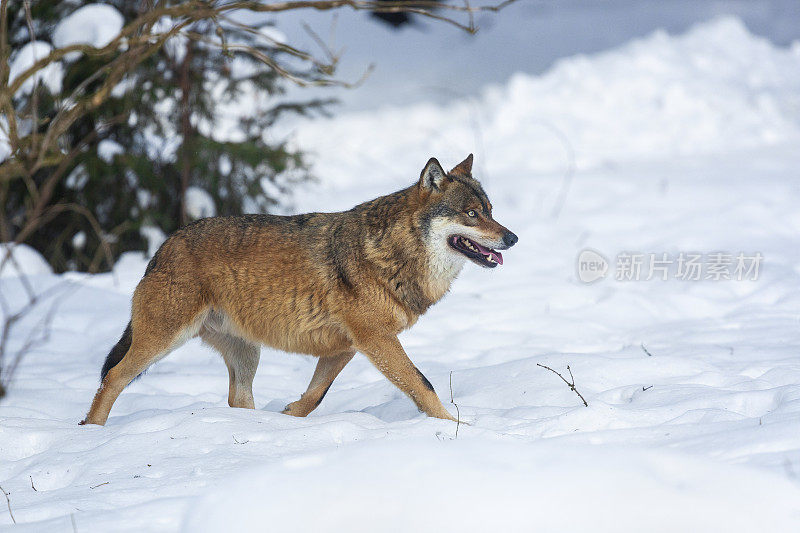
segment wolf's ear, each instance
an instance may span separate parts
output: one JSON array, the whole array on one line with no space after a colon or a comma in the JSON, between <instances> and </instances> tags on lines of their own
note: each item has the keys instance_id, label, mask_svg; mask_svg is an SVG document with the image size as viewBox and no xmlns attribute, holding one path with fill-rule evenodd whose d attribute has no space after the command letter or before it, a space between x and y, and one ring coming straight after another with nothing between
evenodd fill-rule
<instances>
[{"instance_id":1,"label":"wolf's ear","mask_svg":"<svg viewBox=\"0 0 800 533\"><path fill-rule=\"evenodd\" d=\"M421 173L419 184L422 190L438 190L441 188L446 176L446 174L438 160L435 158L431 158L427 163Z\"/></svg>"},{"instance_id":2,"label":"wolf's ear","mask_svg":"<svg viewBox=\"0 0 800 533\"><path fill-rule=\"evenodd\" d=\"M471 176L471 172L473 163L473 154L469 154L465 160L460 163L455 167L451 171L451 173L456 173Z\"/></svg>"}]
</instances>

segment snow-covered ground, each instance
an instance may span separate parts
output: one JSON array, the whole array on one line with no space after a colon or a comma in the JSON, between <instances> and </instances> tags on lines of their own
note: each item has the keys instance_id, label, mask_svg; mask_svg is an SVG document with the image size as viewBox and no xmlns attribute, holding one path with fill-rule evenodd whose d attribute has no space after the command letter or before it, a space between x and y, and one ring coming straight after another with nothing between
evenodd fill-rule
<instances>
[{"instance_id":1,"label":"snow-covered ground","mask_svg":"<svg viewBox=\"0 0 800 533\"><path fill-rule=\"evenodd\" d=\"M722 19L676 37L660 33L601 55L565 59L541 77L521 75L475 99L446 106L418 105L347 116L299 126L298 142L315 150L315 170L322 180L295 198L295 210L339 209L408 184L432 154L451 166L475 151L477 173L493 201L495 217L521 237L501 267L488 272L468 265L449 294L400 339L450 409L470 426L426 418L360 355L344 370L319 408L304 420L279 413L305 389L315 361L264 349L255 383L256 411L227 408L227 374L221 358L195 340L176 351L122 393L105 427L77 427L97 386L100 365L127 322L130 296L147 259L128 253L110 275L31 275L36 290L61 283L63 292L47 338L23 360L8 396L0 405L0 482L21 531L360 531L800 531L800 211L800 44L781 49L751 35L734 19ZM757 280L681 280L671 264L668 280L616 281L618 254L646 254L641 278L648 277L648 255L701 253L705 269L716 252L738 255L762 256ZM589 247L610 261L607 278L585 285L576 274L577 256ZM3 296L21 305L23 292L18 277L0 279ZM554 374L538 364L566 373L567 364L588 406ZM46 314L46 305L10 341L14 349ZM0 498L0 525L11 521Z\"/></svg>"}]
</instances>

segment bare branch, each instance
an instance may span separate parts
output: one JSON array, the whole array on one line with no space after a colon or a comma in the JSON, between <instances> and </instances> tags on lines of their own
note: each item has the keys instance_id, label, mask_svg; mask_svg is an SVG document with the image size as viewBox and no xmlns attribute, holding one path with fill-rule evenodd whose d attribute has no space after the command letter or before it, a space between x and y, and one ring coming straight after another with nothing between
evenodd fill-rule
<instances>
[{"instance_id":1,"label":"bare branch","mask_svg":"<svg viewBox=\"0 0 800 533\"><path fill-rule=\"evenodd\" d=\"M272 46L281 51L305 61L314 62L315 58L309 53L282 42L277 41L273 38L263 33L256 28L237 21L225 15L218 17L227 24L253 36L266 41Z\"/></svg>"},{"instance_id":2,"label":"bare branch","mask_svg":"<svg viewBox=\"0 0 800 533\"><path fill-rule=\"evenodd\" d=\"M405 12L419 15L452 25L470 33L477 32L476 26L462 24L452 18L436 14L433 10L438 9L471 14L482 11L498 11L517 0L507 0L494 5L473 7L468 4L461 6L429 0L421 0L411 3L401 0L383 2L375 1L341 0L292 1L288 2L262 3L251 1L225 3L194 0L171 6L164 6L148 11L124 27L116 37L103 47L81 44L75 44L52 50L49 54L18 75L10 86L12 96L20 88L22 84L39 70L73 52L80 52L94 56L101 56L115 53L123 45L139 44L149 36L133 36L144 27L151 26L162 17L185 18L188 23L217 17L225 13L240 10L264 13L273 13L301 9L312 9L324 11L347 7L357 11L367 11L389 13Z\"/></svg>"},{"instance_id":3,"label":"bare branch","mask_svg":"<svg viewBox=\"0 0 800 533\"><path fill-rule=\"evenodd\" d=\"M30 136L31 150L34 153L36 149L36 138L39 125L38 114L38 102L39 92L37 87L34 87L32 91L31 107L32 123L32 127ZM36 40L29 0L24 0L24 8L26 23L28 28L30 41L32 45Z\"/></svg>"},{"instance_id":4,"label":"bare branch","mask_svg":"<svg viewBox=\"0 0 800 533\"><path fill-rule=\"evenodd\" d=\"M338 61L338 56L334 54L330 47L325 43L317 33L305 22L303 22L302 26L304 30L317 44L320 48L327 56L329 60L329 63L335 65Z\"/></svg>"},{"instance_id":5,"label":"bare branch","mask_svg":"<svg viewBox=\"0 0 800 533\"><path fill-rule=\"evenodd\" d=\"M58 305L59 301L56 301L42 320L39 325L33 328L20 349L15 352L13 361L7 365L3 364L8 355L8 344L12 332L19 321L30 313L41 303L64 289L72 286L71 282L60 282L37 294L25 305L17 311L12 313L8 304L4 298L0 298L0 307L3 313L3 321L0 339L0 391L4 390L10 382L17 367L22 359L36 344L47 341L49 337L49 327ZM41 335L36 337L37 331L41 331Z\"/></svg>"},{"instance_id":6,"label":"bare branch","mask_svg":"<svg viewBox=\"0 0 800 533\"><path fill-rule=\"evenodd\" d=\"M574 376L572 374L571 369L569 365L567 365L567 370L569 371L572 381L571 383L565 379L563 375L549 367L541 364L537 363L537 366L541 367L550 371L554 373L563 380L566 385L574 392L579 396L582 401L584 405L588 407L588 403L578 390L576 389L575 384Z\"/></svg>"},{"instance_id":7,"label":"bare branch","mask_svg":"<svg viewBox=\"0 0 800 533\"><path fill-rule=\"evenodd\" d=\"M0 261L0 272L9 263L18 270L16 272L23 274L19 276L19 278L22 285L27 294L30 301L35 301L35 292L28 279L22 272L23 272L16 258L13 254L13 250L18 243L12 243L5 244L3 257Z\"/></svg>"},{"instance_id":8,"label":"bare branch","mask_svg":"<svg viewBox=\"0 0 800 533\"><path fill-rule=\"evenodd\" d=\"M32 329L27 338L20 349L16 351L14 359L3 371L4 379L8 384L13 377L19 364L25 356L37 345L47 342L50 337L51 325L55 314L62 300L60 299L55 301L41 321ZM74 287L72 283L62 282L53 287L57 289ZM29 312L32 308L28 308L25 313ZM39 302L43 295L39 295Z\"/></svg>"},{"instance_id":9,"label":"bare branch","mask_svg":"<svg viewBox=\"0 0 800 533\"><path fill-rule=\"evenodd\" d=\"M8 80L7 63L0 62L0 109L9 116L8 135L13 154L19 152L22 147L16 127L16 116L11 101L23 84L40 70L71 53L78 52L95 57L115 56L109 63L103 65L75 89L50 123L37 151L28 146L28 152L38 152L35 165L27 169L14 157L0 165L0 181L17 176L29 176L42 167L56 165L60 157L52 149L55 141L81 116L102 104L116 84L133 68L158 50L165 42L197 21L223 19L232 24L226 14L241 10L262 13L276 13L299 9L332 10L346 7L358 11L364 10L387 13L406 12L452 24L472 34L476 29L471 19L474 12L482 11L496 11L516 0L510 0L492 5L473 7L466 1L464 6L427 0L408 2L400 0L387 2L350 0L326 0L261 3L254 1L229 2L190 0L176 5L156 7L145 11L121 30L117 36L101 48L85 44L75 44L52 50L46 57L40 59L12 80ZM321 76L312 80L296 75L269 56L250 47L227 44L223 31L219 43L204 40L227 51L233 50L248 53L273 69L281 76L299 85L336 85L350 87L358 85L370 71L370 66L362 79L354 83L343 82L332 78L337 57L329 50L325 50L329 60L327 64L314 60L311 55L285 44L276 45L282 50L317 66ZM165 17L178 21L168 32L156 34L150 32L155 23ZM88 84L104 74L107 79L94 94L78 97ZM437 14L434 10L467 13L471 21L466 25L446 16ZM0 53L9 56L3 26L0 30ZM223 29L218 24L218 34Z\"/></svg>"},{"instance_id":10,"label":"bare branch","mask_svg":"<svg viewBox=\"0 0 800 533\"><path fill-rule=\"evenodd\" d=\"M57 167L41 186L36 189L36 193L31 195L34 201L33 206L26 211L26 221L14 239L14 243L21 243L43 223L42 216L48 203L51 198L57 184L69 168L71 164L78 155L83 152L84 148L96 139L99 133L97 129L90 132L74 146L71 151L63 156ZM106 126L121 122L126 116L118 115L106 121ZM89 211L86 211L88 220L94 227L96 221Z\"/></svg>"},{"instance_id":11,"label":"bare branch","mask_svg":"<svg viewBox=\"0 0 800 533\"><path fill-rule=\"evenodd\" d=\"M457 414L457 418L456 420L457 424L455 433L455 437L457 440L458 436L459 427L461 423L460 418L460 411L458 405L454 401L453 391L452 384L452 377L453 371L451 371L449 377L449 386L450 390L451 402L456 408Z\"/></svg>"},{"instance_id":12,"label":"bare branch","mask_svg":"<svg viewBox=\"0 0 800 533\"><path fill-rule=\"evenodd\" d=\"M0 487L0 491L4 494L5 498L7 501L8 511L13 523L16 524L16 521L13 514L10 503L9 494L11 493L6 493L5 490Z\"/></svg>"}]
</instances>

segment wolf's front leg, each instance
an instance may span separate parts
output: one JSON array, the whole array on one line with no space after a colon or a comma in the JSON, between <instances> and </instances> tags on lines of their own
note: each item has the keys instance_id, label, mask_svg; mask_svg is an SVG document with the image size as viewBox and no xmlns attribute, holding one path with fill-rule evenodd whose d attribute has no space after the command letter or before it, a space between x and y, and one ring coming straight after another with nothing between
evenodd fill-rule
<instances>
[{"instance_id":1,"label":"wolf's front leg","mask_svg":"<svg viewBox=\"0 0 800 533\"><path fill-rule=\"evenodd\" d=\"M358 335L354 343L357 350L365 354L372 363L395 385L414 401L418 408L429 416L439 418L456 421L444 407L434 390L432 385L410 360L395 335L371 332Z\"/></svg>"},{"instance_id":2,"label":"wolf's front leg","mask_svg":"<svg viewBox=\"0 0 800 533\"><path fill-rule=\"evenodd\" d=\"M315 371L306 392L302 395L300 399L287 405L283 412L292 416L305 417L319 405L331 386L334 380L340 372L353 357L355 353L354 351L349 351L335 356L323 357L319 358Z\"/></svg>"}]
</instances>

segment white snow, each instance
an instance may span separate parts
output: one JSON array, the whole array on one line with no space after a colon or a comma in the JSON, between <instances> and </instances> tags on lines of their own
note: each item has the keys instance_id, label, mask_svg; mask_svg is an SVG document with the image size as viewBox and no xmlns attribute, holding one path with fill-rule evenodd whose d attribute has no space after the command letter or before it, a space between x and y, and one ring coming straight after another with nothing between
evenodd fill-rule
<instances>
[{"instance_id":1,"label":"white snow","mask_svg":"<svg viewBox=\"0 0 800 533\"><path fill-rule=\"evenodd\" d=\"M300 210L338 210L411 183L431 155L450 167L474 150L476 173L493 201L495 217L521 237L500 267L489 272L468 264L448 295L400 339L452 413L451 392L465 426L425 417L360 354L345 368L318 409L304 420L279 413L304 390L315 366L313 360L264 348L254 386L255 411L227 407L227 373L220 357L194 339L164 359L120 395L106 427L78 427L98 384L99 368L129 319L130 294L148 262L144 254L125 253L111 274L38 275L29 278L37 292L62 281L71 284L54 315L50 337L26 355L0 408L0 478L17 521L31 530L82 531L374 530L429 531L527 530L546 531L797 531L800 518L800 344L799 152L798 47L778 48L749 34L737 21L726 19L702 25L683 36L656 35L599 55L567 59L540 77L518 76L479 99L440 107L425 104L298 125L298 143L315 151L315 172L322 179L295 198ZM615 281L613 263L607 278L585 285L576 278L575 261L585 248L612 259L620 252L761 252L764 260L758 281ZM3 278L2 297L18 306L26 300L20 278ZM556 217L569 150L574 150L577 170ZM8 347L18 350L42 316L22 320ZM537 363L565 373L568 364L588 407L556 376ZM10 516L0 510L0 524L11 524Z\"/></svg>"},{"instance_id":2,"label":"white snow","mask_svg":"<svg viewBox=\"0 0 800 533\"><path fill-rule=\"evenodd\" d=\"M168 39L165 43L164 47L175 63L180 64L185 56L187 38L183 35L178 34ZM172 17L167 16L163 16L153 25L152 32L155 35L167 33L172 30L177 23Z\"/></svg>"},{"instance_id":3,"label":"white snow","mask_svg":"<svg viewBox=\"0 0 800 533\"><path fill-rule=\"evenodd\" d=\"M79 44L84 44L99 48L106 46L118 35L123 26L123 17L116 8L107 4L89 4L80 7L61 21L56 27L52 36L53 44L59 48ZM66 59L74 59L80 56L79 52L67 54Z\"/></svg>"},{"instance_id":4,"label":"white snow","mask_svg":"<svg viewBox=\"0 0 800 533\"><path fill-rule=\"evenodd\" d=\"M87 234L83 231L78 231L73 237L71 241L72 245L75 249L82 250L87 242Z\"/></svg>"},{"instance_id":5,"label":"white snow","mask_svg":"<svg viewBox=\"0 0 800 533\"><path fill-rule=\"evenodd\" d=\"M13 54L10 63L9 84L34 65L38 61L48 56L53 48L50 44L42 41L33 41L24 45ZM51 93L55 94L60 92L62 84L63 72L62 64L58 61L54 61L37 71L22 83L17 93L30 93L37 83L43 83Z\"/></svg>"},{"instance_id":6,"label":"white snow","mask_svg":"<svg viewBox=\"0 0 800 533\"><path fill-rule=\"evenodd\" d=\"M271 41L277 44L288 44L288 38L285 33L284 33L272 25L266 25L259 28L259 32L266 38Z\"/></svg>"},{"instance_id":7,"label":"white snow","mask_svg":"<svg viewBox=\"0 0 800 533\"><path fill-rule=\"evenodd\" d=\"M477 161L485 170L490 164L520 173L561 172L568 165L569 153L574 153L578 169L597 168L617 161L695 154L789 142L800 143L800 43L790 48L779 48L749 33L738 19L724 18L698 26L684 35L673 37L661 32L593 57L579 56L563 59L541 77L521 73L512 77L507 84L487 90L479 100L457 100L444 108L424 103L402 108L389 108L316 121L299 131L298 144L317 147L327 178L332 175L344 183L354 183L376 170L373 165L388 161L395 167L397 153L408 154L408 159L427 160L431 153L463 158L462 152L473 149L485 155Z\"/></svg>"},{"instance_id":8,"label":"white snow","mask_svg":"<svg viewBox=\"0 0 800 533\"><path fill-rule=\"evenodd\" d=\"M281 459L238 475L219 486L207 489L206 495L189 508L184 533L254 531L258 524L279 524L282 532L331 531L363 532L388 531L449 531L484 532L494 531L625 532L642 530L667 533L682 531L774 531L798 519L800 487L787 480L736 466L709 462L668 451L651 451L628 447L577 445L566 448L548 439L533 444L498 438L433 441L419 438L350 444L345 448ZM620 502L625 502L624 512L620 512Z\"/></svg>"},{"instance_id":9,"label":"white snow","mask_svg":"<svg viewBox=\"0 0 800 533\"><path fill-rule=\"evenodd\" d=\"M146 239L148 243L148 250L147 255L151 257L153 256L161 245L166 240L167 236L161 229L153 225L143 225L140 229L140 235Z\"/></svg>"},{"instance_id":10,"label":"white snow","mask_svg":"<svg viewBox=\"0 0 800 533\"><path fill-rule=\"evenodd\" d=\"M8 137L8 123L6 117L0 117L0 163L10 156L11 153L11 149Z\"/></svg>"},{"instance_id":11,"label":"white snow","mask_svg":"<svg viewBox=\"0 0 800 533\"><path fill-rule=\"evenodd\" d=\"M112 97L117 98L121 98L128 92L134 88L135 84L135 79L131 76L127 76L114 87L110 93Z\"/></svg>"},{"instance_id":12,"label":"white snow","mask_svg":"<svg viewBox=\"0 0 800 533\"><path fill-rule=\"evenodd\" d=\"M52 270L44 258L33 248L25 244L0 243L0 278L4 278L24 276L35 276L45 274L51 274Z\"/></svg>"},{"instance_id":13,"label":"white snow","mask_svg":"<svg viewBox=\"0 0 800 533\"><path fill-rule=\"evenodd\" d=\"M124 148L118 143L110 139L103 139L98 144L97 149L99 157L107 163L111 163L116 155L124 153Z\"/></svg>"},{"instance_id":14,"label":"white snow","mask_svg":"<svg viewBox=\"0 0 800 533\"><path fill-rule=\"evenodd\" d=\"M81 190L85 186L89 179L89 175L84 165L79 163L69 174L64 181L64 185L68 188L75 190Z\"/></svg>"},{"instance_id":15,"label":"white snow","mask_svg":"<svg viewBox=\"0 0 800 533\"><path fill-rule=\"evenodd\" d=\"M190 186L185 193L185 208L188 215L193 219L216 216L216 208L213 199L209 193L200 187Z\"/></svg>"}]
</instances>

